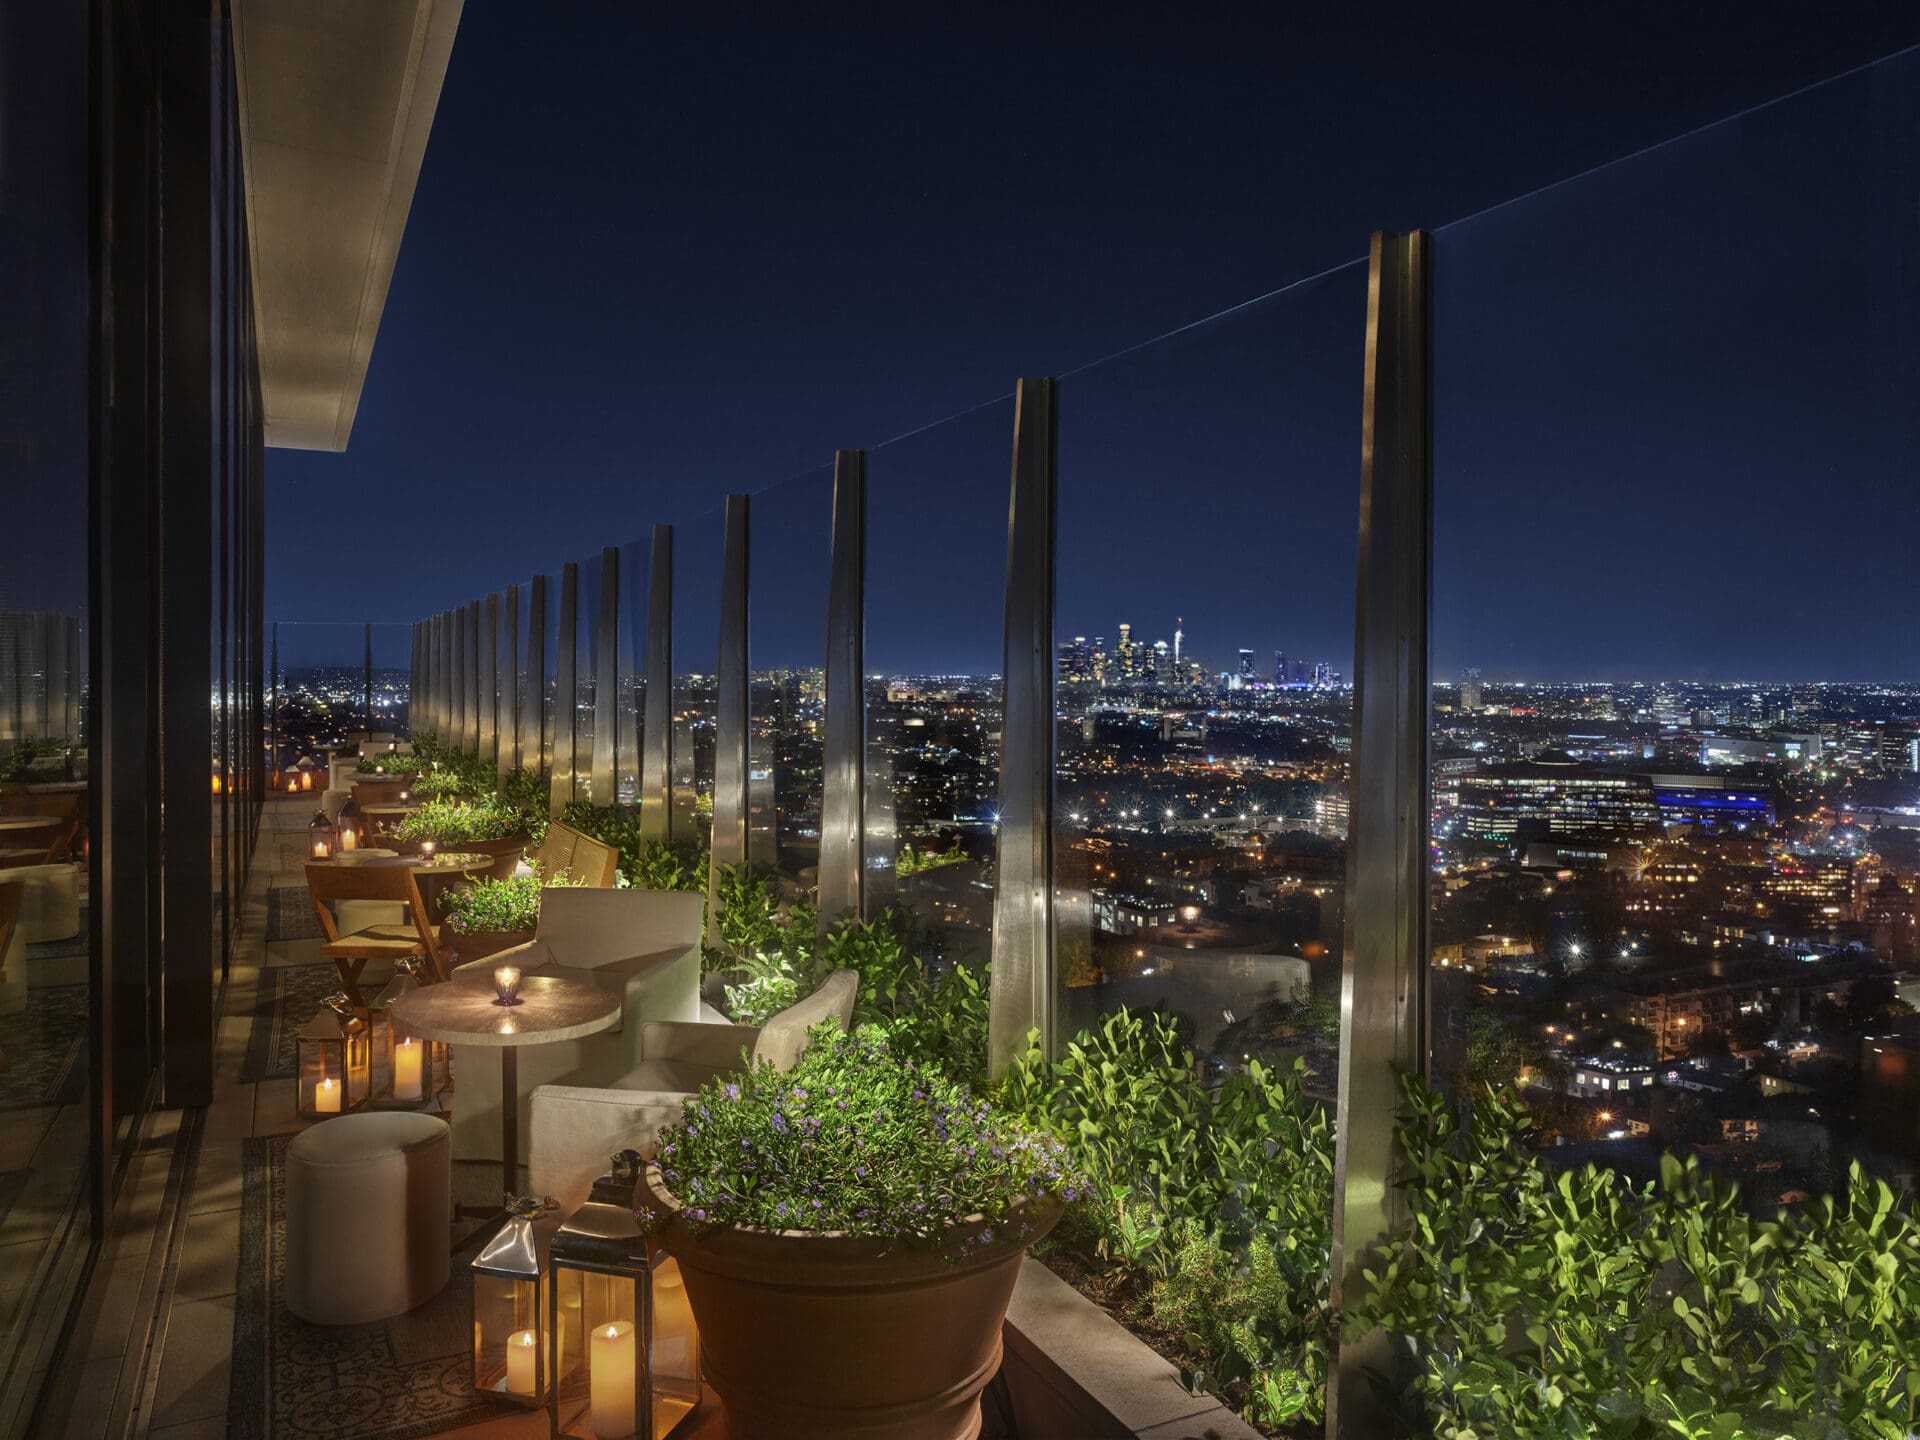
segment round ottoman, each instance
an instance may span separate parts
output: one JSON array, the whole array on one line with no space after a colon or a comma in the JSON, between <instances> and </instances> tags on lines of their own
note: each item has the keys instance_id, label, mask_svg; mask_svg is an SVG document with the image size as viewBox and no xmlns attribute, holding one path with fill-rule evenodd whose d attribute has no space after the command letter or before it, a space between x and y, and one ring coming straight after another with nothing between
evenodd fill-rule
<instances>
[{"instance_id":1,"label":"round ottoman","mask_svg":"<svg viewBox=\"0 0 1920 1440\"><path fill-rule=\"evenodd\" d=\"M286 1162L286 1300L290 1312L313 1323L339 1325L367 1323L396 1316L424 1304L445 1288L450 1272L451 1146L449 1126L433 1116L406 1112L369 1112L338 1117L306 1129L290 1144Z\"/></svg>"},{"instance_id":2,"label":"round ottoman","mask_svg":"<svg viewBox=\"0 0 1920 1440\"><path fill-rule=\"evenodd\" d=\"M71 940L80 934L79 871L73 864L49 864L16 868L9 877L17 876L26 887L20 918L20 930L28 944Z\"/></svg>"}]
</instances>

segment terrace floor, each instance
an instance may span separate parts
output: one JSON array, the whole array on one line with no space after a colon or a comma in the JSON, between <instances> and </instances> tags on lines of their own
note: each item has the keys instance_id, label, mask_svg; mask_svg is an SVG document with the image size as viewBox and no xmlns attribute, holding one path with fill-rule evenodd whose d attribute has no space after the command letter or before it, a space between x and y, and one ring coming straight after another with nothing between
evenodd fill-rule
<instances>
[{"instance_id":1,"label":"terrace floor","mask_svg":"<svg viewBox=\"0 0 1920 1440\"><path fill-rule=\"evenodd\" d=\"M354 1355L335 1352L316 1365L295 1346L271 1349L265 1378L270 1389L296 1378L311 1392L269 1412L244 1398L231 1414L233 1366L263 1352L243 1316L260 1314L265 1274L242 1272L248 1142L291 1136L300 1130L291 1078L246 1080L256 1003L289 969L318 966L313 982L333 973L312 937L293 938L306 894L300 871L310 804L268 802L241 938L220 1006L214 1101L205 1111L156 1111L148 1116L120 1190L115 1227L99 1259L60 1370L49 1387L36 1435L194 1440L223 1436L410 1437L453 1433L476 1440L531 1440L548 1435L545 1413L510 1412L459 1393L462 1367L448 1361L454 1316L445 1315L411 1381L432 1391L427 1404L410 1406L356 1373ZM497 1167L456 1166L456 1192L477 1199L497 1191ZM702 1440L717 1440L722 1427L711 1399L694 1433ZM326 1332L294 1322L310 1347ZM467 1256L455 1255L456 1280ZM374 1379L393 1385L391 1371Z\"/></svg>"}]
</instances>

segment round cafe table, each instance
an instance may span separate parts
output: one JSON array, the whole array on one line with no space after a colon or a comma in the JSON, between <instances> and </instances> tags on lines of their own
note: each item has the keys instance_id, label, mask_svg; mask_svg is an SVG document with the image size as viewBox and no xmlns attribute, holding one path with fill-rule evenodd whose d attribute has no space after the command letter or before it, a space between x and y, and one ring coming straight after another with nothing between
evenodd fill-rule
<instances>
[{"instance_id":1,"label":"round cafe table","mask_svg":"<svg viewBox=\"0 0 1920 1440\"><path fill-rule=\"evenodd\" d=\"M621 1015L621 997L588 981L562 976L524 975L520 982L518 1005L499 1005L490 970L477 974L463 974L445 982L418 988L394 1001L390 1014L412 1035L450 1044L501 1048L502 1190L510 1193L517 1187L519 1125L517 1067L517 1047L580 1038L612 1027Z\"/></svg>"}]
</instances>

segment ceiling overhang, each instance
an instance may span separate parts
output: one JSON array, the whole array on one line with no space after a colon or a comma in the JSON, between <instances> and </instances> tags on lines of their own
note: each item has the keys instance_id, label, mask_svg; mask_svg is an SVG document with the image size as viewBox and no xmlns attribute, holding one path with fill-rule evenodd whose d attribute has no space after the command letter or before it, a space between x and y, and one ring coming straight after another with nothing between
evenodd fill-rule
<instances>
[{"instance_id":1,"label":"ceiling overhang","mask_svg":"<svg viewBox=\"0 0 1920 1440\"><path fill-rule=\"evenodd\" d=\"M460 0L235 0L232 16L258 351L268 446L341 452L348 444L462 7Z\"/></svg>"}]
</instances>

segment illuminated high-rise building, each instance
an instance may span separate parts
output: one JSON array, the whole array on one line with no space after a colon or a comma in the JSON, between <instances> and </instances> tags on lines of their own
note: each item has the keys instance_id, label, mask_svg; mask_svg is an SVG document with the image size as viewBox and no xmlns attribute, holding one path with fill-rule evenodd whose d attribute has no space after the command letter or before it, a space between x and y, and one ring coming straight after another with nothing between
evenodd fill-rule
<instances>
[{"instance_id":1,"label":"illuminated high-rise building","mask_svg":"<svg viewBox=\"0 0 1920 1440\"><path fill-rule=\"evenodd\" d=\"M1160 640L1153 644L1153 678L1157 684L1164 686L1170 683L1173 677L1173 664L1168 641Z\"/></svg>"},{"instance_id":2,"label":"illuminated high-rise building","mask_svg":"<svg viewBox=\"0 0 1920 1440\"><path fill-rule=\"evenodd\" d=\"M1117 678L1123 682L1133 680L1137 675L1136 658L1130 632L1131 628L1129 622L1120 622L1118 629L1119 636L1115 655Z\"/></svg>"},{"instance_id":3,"label":"illuminated high-rise building","mask_svg":"<svg viewBox=\"0 0 1920 1440\"><path fill-rule=\"evenodd\" d=\"M1477 712L1482 706L1483 689L1480 669L1470 667L1463 671L1458 690L1458 708L1464 712Z\"/></svg>"},{"instance_id":4,"label":"illuminated high-rise building","mask_svg":"<svg viewBox=\"0 0 1920 1440\"><path fill-rule=\"evenodd\" d=\"M1238 651L1238 676L1242 684L1251 684L1256 677L1255 672L1255 651L1243 648Z\"/></svg>"},{"instance_id":5,"label":"illuminated high-rise building","mask_svg":"<svg viewBox=\"0 0 1920 1440\"><path fill-rule=\"evenodd\" d=\"M1276 685L1285 685L1287 677L1285 656L1284 651L1276 650L1275 655L1273 676Z\"/></svg>"}]
</instances>

